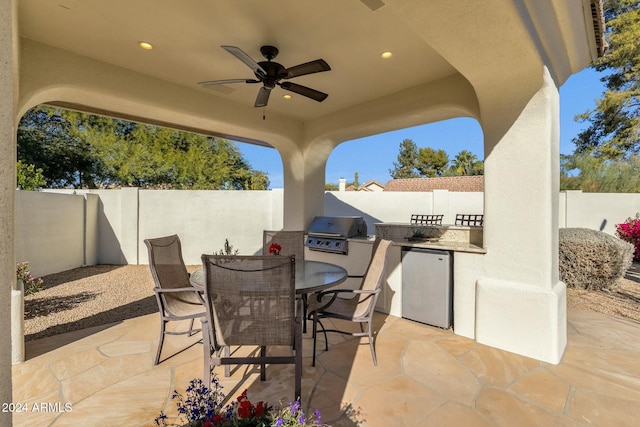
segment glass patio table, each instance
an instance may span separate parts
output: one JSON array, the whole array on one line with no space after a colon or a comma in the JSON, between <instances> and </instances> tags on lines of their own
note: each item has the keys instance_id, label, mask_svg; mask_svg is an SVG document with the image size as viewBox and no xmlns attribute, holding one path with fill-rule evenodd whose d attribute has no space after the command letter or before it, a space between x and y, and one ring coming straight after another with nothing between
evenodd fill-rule
<instances>
[{"instance_id":1,"label":"glass patio table","mask_svg":"<svg viewBox=\"0 0 640 427\"><path fill-rule=\"evenodd\" d=\"M321 291L344 282L347 277L347 271L342 267L332 264L323 262L306 260L300 261L296 260L295 267L295 287L297 295L304 296L309 293ZM190 278L190 282L195 288L204 292L205 289L203 269L198 269L191 274Z\"/></svg>"}]
</instances>

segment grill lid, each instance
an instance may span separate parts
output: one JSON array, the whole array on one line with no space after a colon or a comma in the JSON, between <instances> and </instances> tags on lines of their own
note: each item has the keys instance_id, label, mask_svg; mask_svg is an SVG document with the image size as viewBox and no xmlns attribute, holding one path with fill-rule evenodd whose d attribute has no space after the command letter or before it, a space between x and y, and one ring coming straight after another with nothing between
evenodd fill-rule
<instances>
[{"instance_id":1,"label":"grill lid","mask_svg":"<svg viewBox=\"0 0 640 427\"><path fill-rule=\"evenodd\" d=\"M357 216L342 216L338 217L322 216L316 216L310 225L308 231L308 235L313 236L340 239L344 239L354 237L367 237L367 227L363 217Z\"/></svg>"}]
</instances>

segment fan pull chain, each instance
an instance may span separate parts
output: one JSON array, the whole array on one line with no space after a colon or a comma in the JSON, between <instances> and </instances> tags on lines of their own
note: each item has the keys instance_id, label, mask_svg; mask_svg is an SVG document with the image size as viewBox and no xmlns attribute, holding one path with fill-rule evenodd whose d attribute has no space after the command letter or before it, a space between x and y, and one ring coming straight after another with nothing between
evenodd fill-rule
<instances>
[{"instance_id":1,"label":"fan pull chain","mask_svg":"<svg viewBox=\"0 0 640 427\"><path fill-rule=\"evenodd\" d=\"M266 106L263 106L263 120L266 120Z\"/></svg>"}]
</instances>

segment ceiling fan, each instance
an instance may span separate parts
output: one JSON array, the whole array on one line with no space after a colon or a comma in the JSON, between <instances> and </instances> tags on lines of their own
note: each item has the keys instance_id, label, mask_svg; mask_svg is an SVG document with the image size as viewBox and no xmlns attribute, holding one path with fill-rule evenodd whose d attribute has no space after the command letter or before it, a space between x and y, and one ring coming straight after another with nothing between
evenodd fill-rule
<instances>
[{"instance_id":1,"label":"ceiling fan","mask_svg":"<svg viewBox=\"0 0 640 427\"><path fill-rule=\"evenodd\" d=\"M256 62L237 46L220 46L240 60L253 70L256 79L229 79L198 82L198 84L204 87L221 84L238 83L262 83L263 87L259 90L254 107L266 107L271 91L277 85L284 89L321 102L329 95L311 88L287 81L281 81L309 74L331 70L330 66L321 58L313 61L287 68L280 64L272 61L279 53L277 47L265 45L260 48L261 53L267 60Z\"/></svg>"}]
</instances>

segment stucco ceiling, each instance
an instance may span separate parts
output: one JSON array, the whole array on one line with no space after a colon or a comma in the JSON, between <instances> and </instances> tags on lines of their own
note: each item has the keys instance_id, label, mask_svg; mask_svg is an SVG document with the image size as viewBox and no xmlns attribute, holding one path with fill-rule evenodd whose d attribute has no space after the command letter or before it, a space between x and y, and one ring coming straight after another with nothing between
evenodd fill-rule
<instances>
[{"instance_id":1,"label":"stucco ceiling","mask_svg":"<svg viewBox=\"0 0 640 427\"><path fill-rule=\"evenodd\" d=\"M288 67L320 58L326 60L332 71L299 77L290 81L328 93L330 97L320 103L278 88L274 89L267 110L298 120L309 120L456 73L454 69L404 22L379 0L324 0L320 1L302 0L255 1L247 0L152 0L143 1L119 0L20 0L19 5L19 31L21 36L180 85L245 106L252 106L260 85L234 84L204 88L197 85L198 81L235 78L252 78L253 74L248 67L219 46L230 45L239 47L257 61L263 60L258 49L263 45L274 45L281 51L276 61ZM142 40L153 44L154 50L145 51L137 45ZM393 58L385 60L379 55L384 51L393 51ZM285 93L293 95L292 99L284 100Z\"/></svg>"}]
</instances>

